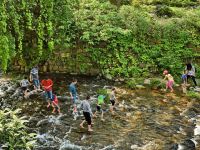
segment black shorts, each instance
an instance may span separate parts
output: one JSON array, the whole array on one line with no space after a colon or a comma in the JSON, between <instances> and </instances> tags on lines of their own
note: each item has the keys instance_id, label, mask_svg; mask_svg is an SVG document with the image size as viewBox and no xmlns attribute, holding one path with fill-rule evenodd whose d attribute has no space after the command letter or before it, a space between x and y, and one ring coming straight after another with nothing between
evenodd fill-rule
<instances>
[{"instance_id":1,"label":"black shorts","mask_svg":"<svg viewBox=\"0 0 200 150\"><path fill-rule=\"evenodd\" d=\"M97 105L97 107L96 105L97 111L102 112L101 106Z\"/></svg>"},{"instance_id":2,"label":"black shorts","mask_svg":"<svg viewBox=\"0 0 200 150\"><path fill-rule=\"evenodd\" d=\"M113 107L115 104L115 100L110 100L110 101Z\"/></svg>"},{"instance_id":3,"label":"black shorts","mask_svg":"<svg viewBox=\"0 0 200 150\"><path fill-rule=\"evenodd\" d=\"M83 114L85 118L86 122L87 120L88 125L91 125L91 117L89 112L83 112Z\"/></svg>"},{"instance_id":4,"label":"black shorts","mask_svg":"<svg viewBox=\"0 0 200 150\"><path fill-rule=\"evenodd\" d=\"M29 88L27 87L21 87L22 90L25 91Z\"/></svg>"}]
</instances>

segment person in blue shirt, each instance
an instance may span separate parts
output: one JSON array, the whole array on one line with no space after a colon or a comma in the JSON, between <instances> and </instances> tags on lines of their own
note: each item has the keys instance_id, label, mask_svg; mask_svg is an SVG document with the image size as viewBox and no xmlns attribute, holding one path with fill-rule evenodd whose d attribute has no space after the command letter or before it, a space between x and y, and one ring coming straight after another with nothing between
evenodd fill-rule
<instances>
[{"instance_id":1,"label":"person in blue shirt","mask_svg":"<svg viewBox=\"0 0 200 150\"><path fill-rule=\"evenodd\" d=\"M76 104L77 100L77 90L76 89L77 79L73 79L72 83L69 85L69 90L71 99L73 103L73 108L74 106L73 111L75 114L77 112L77 108Z\"/></svg>"}]
</instances>

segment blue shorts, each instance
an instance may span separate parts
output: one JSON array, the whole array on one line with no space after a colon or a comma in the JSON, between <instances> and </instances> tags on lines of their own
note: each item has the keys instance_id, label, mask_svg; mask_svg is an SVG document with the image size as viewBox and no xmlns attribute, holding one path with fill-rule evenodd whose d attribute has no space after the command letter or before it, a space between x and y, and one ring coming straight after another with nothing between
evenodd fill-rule
<instances>
[{"instance_id":1,"label":"blue shorts","mask_svg":"<svg viewBox=\"0 0 200 150\"><path fill-rule=\"evenodd\" d=\"M184 80L188 79L187 78L187 75L185 74L184 74L180 77Z\"/></svg>"},{"instance_id":2,"label":"blue shorts","mask_svg":"<svg viewBox=\"0 0 200 150\"><path fill-rule=\"evenodd\" d=\"M33 84L37 87L39 87L40 83L38 79L33 79Z\"/></svg>"},{"instance_id":3,"label":"blue shorts","mask_svg":"<svg viewBox=\"0 0 200 150\"><path fill-rule=\"evenodd\" d=\"M45 91L45 97L48 101L49 98L52 102L53 100L53 95L52 91Z\"/></svg>"}]
</instances>

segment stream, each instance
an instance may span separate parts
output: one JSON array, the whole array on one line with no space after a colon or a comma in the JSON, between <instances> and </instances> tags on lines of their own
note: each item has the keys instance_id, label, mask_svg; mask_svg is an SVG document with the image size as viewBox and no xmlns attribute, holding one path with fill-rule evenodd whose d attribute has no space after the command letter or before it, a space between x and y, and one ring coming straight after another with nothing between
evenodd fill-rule
<instances>
[{"instance_id":1,"label":"stream","mask_svg":"<svg viewBox=\"0 0 200 150\"><path fill-rule=\"evenodd\" d=\"M18 87L18 83L10 81L9 79L0 79L0 89L1 109L5 108L22 109L21 115L26 117L30 122L26 124L29 131L37 133L37 143L34 150L132 150L196 150L200 149L200 102L193 99L189 99L179 91L172 93L168 93L157 90L146 89L138 90L132 90L127 88L120 82L113 82L95 77L77 76L78 82L77 87L79 96L78 113L77 115L72 114L72 109L69 97L68 86L73 76L66 75L49 75L54 82L53 90L58 93L59 104L61 107L61 114L52 114L52 108L46 108L47 104L43 97L43 93L35 94L34 93L27 99L23 99L23 98ZM95 104L97 100L97 90L101 88L111 89L113 85L117 88L117 95L118 103L113 116L109 111L109 106L103 106L106 111L104 115L106 121L102 122L99 114L97 118L94 118L93 132L91 133L87 131L87 122L82 130L79 125L84 118L80 109L80 102L85 99L88 93L91 97L91 104L93 113L96 109Z\"/></svg>"}]
</instances>

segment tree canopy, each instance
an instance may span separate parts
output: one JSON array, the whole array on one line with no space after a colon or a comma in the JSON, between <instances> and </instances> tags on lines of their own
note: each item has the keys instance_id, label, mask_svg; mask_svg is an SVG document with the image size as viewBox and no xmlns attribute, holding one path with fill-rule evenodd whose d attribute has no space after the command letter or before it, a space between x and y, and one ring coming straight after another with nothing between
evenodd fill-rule
<instances>
[{"instance_id":1,"label":"tree canopy","mask_svg":"<svg viewBox=\"0 0 200 150\"><path fill-rule=\"evenodd\" d=\"M112 0L64 0L60 1L50 0L1 0L0 9L0 56L2 68L5 72L8 67L8 63L14 59L20 60L21 64L25 65L29 67L47 59L52 56L52 52L60 50L64 51L68 48L75 49L78 47L87 51L90 57L99 67L103 74L110 74L113 76L148 76L150 72L154 69L158 71L165 68L170 70L175 73L180 73L184 64L185 59L199 57L200 55L200 8L198 0L186 0L182 1L178 0L171 1L163 0L122 0L118 1ZM196 65L197 69L200 66Z\"/></svg>"}]
</instances>

